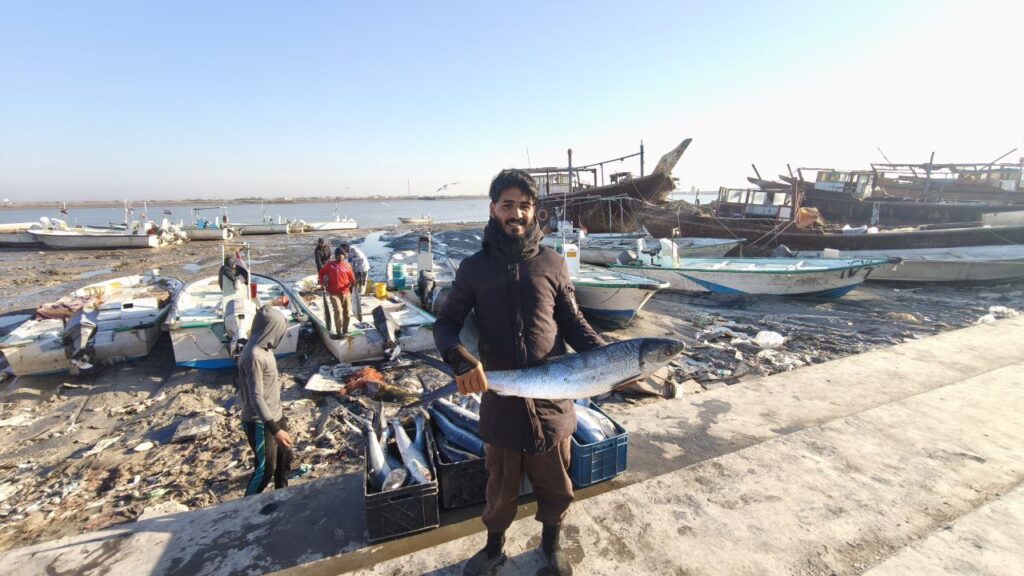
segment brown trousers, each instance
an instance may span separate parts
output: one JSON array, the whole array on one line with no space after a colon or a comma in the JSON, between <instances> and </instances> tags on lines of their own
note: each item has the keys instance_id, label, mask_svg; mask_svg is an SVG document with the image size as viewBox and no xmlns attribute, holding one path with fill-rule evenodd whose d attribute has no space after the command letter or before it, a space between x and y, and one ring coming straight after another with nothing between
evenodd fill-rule
<instances>
[{"instance_id":1,"label":"brown trousers","mask_svg":"<svg viewBox=\"0 0 1024 576\"><path fill-rule=\"evenodd\" d=\"M342 332L347 333L349 327L351 312L351 297L350 293L346 292L339 295L330 293L329 297L332 310L334 326L333 327L335 332Z\"/></svg>"},{"instance_id":2,"label":"brown trousers","mask_svg":"<svg viewBox=\"0 0 1024 576\"><path fill-rule=\"evenodd\" d=\"M546 453L531 454L516 450L508 450L485 444L485 451L488 480L486 490L486 502L481 518L489 532L503 532L510 526L515 517L522 477L525 472L533 487L538 509L535 519L546 525L560 524L574 496L573 488L569 474L570 460L570 439L567 438Z\"/></svg>"}]
</instances>

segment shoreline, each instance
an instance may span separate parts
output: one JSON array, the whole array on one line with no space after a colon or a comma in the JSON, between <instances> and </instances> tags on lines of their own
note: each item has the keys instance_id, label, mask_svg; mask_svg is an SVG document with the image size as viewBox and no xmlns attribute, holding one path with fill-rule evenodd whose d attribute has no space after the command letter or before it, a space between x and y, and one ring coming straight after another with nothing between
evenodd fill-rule
<instances>
[{"instance_id":1,"label":"shoreline","mask_svg":"<svg viewBox=\"0 0 1024 576\"><path fill-rule=\"evenodd\" d=\"M229 206L265 204L277 205L282 204L315 204L335 202L372 201L416 201L470 200L488 198L484 193L477 195L441 195L397 196L375 195L364 197L334 197L330 196L266 198L236 198L219 200L203 199L129 200L132 207L139 207L145 202L160 206L178 206L182 205L201 206ZM62 205L69 209L76 208L118 208L124 205L124 200L98 200L96 201L75 201L13 202L0 204L0 210L47 209L59 209Z\"/></svg>"}]
</instances>

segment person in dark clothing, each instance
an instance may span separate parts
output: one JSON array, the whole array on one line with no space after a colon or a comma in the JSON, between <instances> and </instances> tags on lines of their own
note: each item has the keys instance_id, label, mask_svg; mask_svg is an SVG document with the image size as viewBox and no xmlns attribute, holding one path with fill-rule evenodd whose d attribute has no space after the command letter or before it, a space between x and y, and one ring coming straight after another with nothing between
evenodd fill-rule
<instances>
[{"instance_id":1,"label":"person in dark clothing","mask_svg":"<svg viewBox=\"0 0 1024 576\"><path fill-rule=\"evenodd\" d=\"M331 259L331 251L329 243L323 238L319 238L314 251L314 255L316 270L318 275L323 268Z\"/></svg>"},{"instance_id":2,"label":"person in dark clothing","mask_svg":"<svg viewBox=\"0 0 1024 576\"><path fill-rule=\"evenodd\" d=\"M249 496L263 491L273 478L275 489L287 487L292 458L292 442L287 430L287 422L283 415L281 400L281 379L278 372L274 350L285 336L288 322L282 313L270 306L263 306L257 312L253 320L250 338L238 360L239 377L238 402L241 409L240 416L248 443L253 452L254 471L247 485L245 495Z\"/></svg>"},{"instance_id":3,"label":"person in dark clothing","mask_svg":"<svg viewBox=\"0 0 1024 576\"><path fill-rule=\"evenodd\" d=\"M584 319L576 303L574 289L563 257L539 243L542 235L534 216L537 193L536 182L523 170L504 170L490 184L490 218L484 232L482 249L462 262L434 328L436 347L455 372L459 390L464 394L483 391L478 432L484 440L488 481L482 519L488 531L487 545L466 563L464 575L486 574L504 562L504 532L514 519L521 476L525 473L533 485L538 507L536 519L543 524L542 550L551 574L572 574L572 566L558 545L562 520L574 496L569 474L570 438L576 427L574 404L568 400L546 400L499 396L487 390L486 370L506 370L538 366L552 357L566 353L566 342L579 353L605 344ZM479 361L460 343L459 334L468 315L475 308L479 333Z\"/></svg>"},{"instance_id":4,"label":"person in dark clothing","mask_svg":"<svg viewBox=\"0 0 1024 576\"><path fill-rule=\"evenodd\" d=\"M244 266L239 264L239 259L235 256L226 256L218 275L218 284L220 289L227 295L233 294L239 281L246 284L249 284L249 275L248 271ZM229 290L225 292L225 284L228 286Z\"/></svg>"}]
</instances>

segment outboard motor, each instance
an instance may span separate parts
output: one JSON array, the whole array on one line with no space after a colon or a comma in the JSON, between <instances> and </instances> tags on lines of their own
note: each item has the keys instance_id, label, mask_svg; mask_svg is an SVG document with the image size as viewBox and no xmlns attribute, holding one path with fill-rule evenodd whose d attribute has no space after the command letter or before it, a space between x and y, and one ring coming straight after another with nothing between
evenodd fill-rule
<instances>
[{"instance_id":1,"label":"outboard motor","mask_svg":"<svg viewBox=\"0 0 1024 576\"><path fill-rule=\"evenodd\" d=\"M229 354L232 359L237 359L247 342L250 328L255 314L255 305L245 297L230 299L225 305L224 312L224 326L226 334L231 338L227 345Z\"/></svg>"},{"instance_id":2,"label":"outboard motor","mask_svg":"<svg viewBox=\"0 0 1024 576\"><path fill-rule=\"evenodd\" d=\"M777 258L791 258L796 256L788 247L783 244L779 244L772 252L772 257Z\"/></svg>"},{"instance_id":3,"label":"outboard motor","mask_svg":"<svg viewBox=\"0 0 1024 576\"><path fill-rule=\"evenodd\" d=\"M430 311L434 297L434 293L436 286L435 272L421 269L418 274L418 277L414 292L418 296L421 307L425 310Z\"/></svg>"},{"instance_id":4,"label":"outboard motor","mask_svg":"<svg viewBox=\"0 0 1024 576\"><path fill-rule=\"evenodd\" d=\"M92 368L95 356L93 339L97 331L98 311L82 309L77 312L67 321L63 333L63 340L66 353L71 362L70 372L74 375Z\"/></svg>"}]
</instances>

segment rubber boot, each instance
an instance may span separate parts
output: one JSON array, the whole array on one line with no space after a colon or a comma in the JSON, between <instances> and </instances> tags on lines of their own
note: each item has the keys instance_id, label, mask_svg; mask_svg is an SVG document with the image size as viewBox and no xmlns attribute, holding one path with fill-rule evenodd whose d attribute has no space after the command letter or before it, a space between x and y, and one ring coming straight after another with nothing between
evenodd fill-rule
<instances>
[{"instance_id":1,"label":"rubber boot","mask_svg":"<svg viewBox=\"0 0 1024 576\"><path fill-rule=\"evenodd\" d=\"M503 551L503 547L505 540L505 532L498 533L488 533L486 546L467 561L462 572L463 576L490 576L496 573L497 569L507 560L507 556Z\"/></svg>"},{"instance_id":2,"label":"rubber boot","mask_svg":"<svg viewBox=\"0 0 1024 576\"><path fill-rule=\"evenodd\" d=\"M560 548L559 541L561 529L561 524L556 525L544 525L542 533L542 544L541 551L547 563L548 572L547 576L570 576L574 573L572 567L567 555Z\"/></svg>"}]
</instances>

